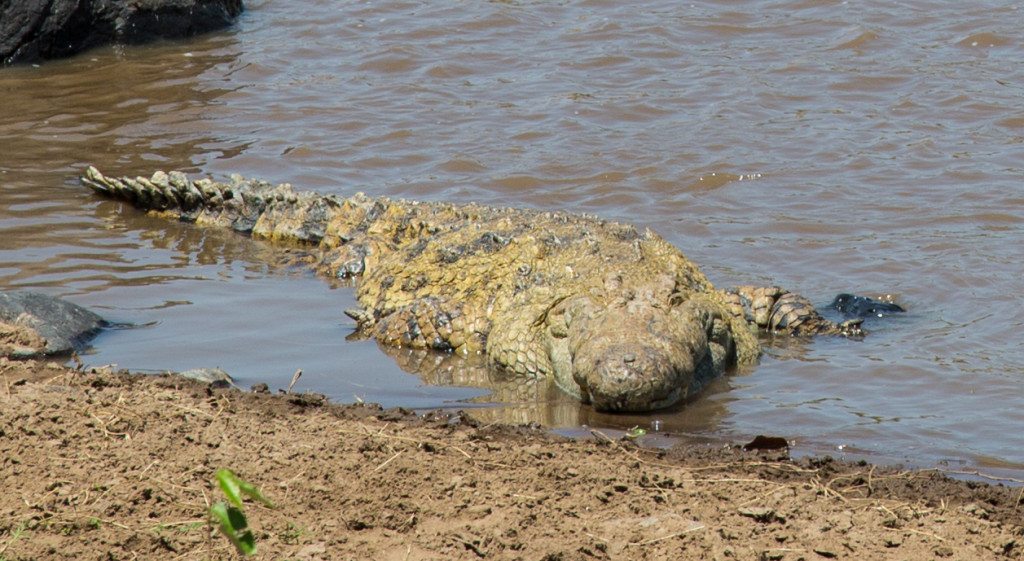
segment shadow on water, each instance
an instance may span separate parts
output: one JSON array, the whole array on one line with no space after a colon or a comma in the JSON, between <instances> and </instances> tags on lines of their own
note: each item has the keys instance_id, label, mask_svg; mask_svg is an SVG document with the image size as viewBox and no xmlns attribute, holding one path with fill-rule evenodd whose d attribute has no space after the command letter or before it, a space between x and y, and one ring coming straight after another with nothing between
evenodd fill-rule
<instances>
[{"instance_id":1,"label":"shadow on water","mask_svg":"<svg viewBox=\"0 0 1024 561\"><path fill-rule=\"evenodd\" d=\"M189 50L186 42L123 49L116 47L93 50L75 58L51 62L39 67L25 66L9 68L0 73L0 93L4 100L4 117L0 117L0 142L5 146L5 156L0 166L6 184L28 183L34 174L50 178L55 172L74 177L88 162L127 174L162 166L194 170L194 156L219 148L226 157L241 152L246 144L200 134L210 110L228 90L202 78L212 68L231 66L236 56L232 34L226 33L200 51ZM114 82L118 87L97 87L97 82Z\"/></svg>"},{"instance_id":2,"label":"shadow on water","mask_svg":"<svg viewBox=\"0 0 1024 561\"><path fill-rule=\"evenodd\" d=\"M88 163L132 174L162 166L194 170L196 155L215 152L228 157L244 150L247 143L214 136L204 122L227 90L203 75L214 68L230 67L235 60L234 40L229 32L204 43L204 51L188 50L188 44L173 42L128 49L116 47L96 49L80 56L43 65L6 68L0 74L0 97L5 105L0 115L0 145L4 146L0 166L0 184L3 188L0 210L0 286L50 288L65 295L99 290L122 283L132 284L135 274L154 268L156 257L142 257L137 250L146 248L145 240L132 240L131 230L152 224L131 224L136 218L120 212L120 205L99 201L78 185L77 176ZM217 259L211 251L198 254L204 261Z\"/></svg>"}]
</instances>

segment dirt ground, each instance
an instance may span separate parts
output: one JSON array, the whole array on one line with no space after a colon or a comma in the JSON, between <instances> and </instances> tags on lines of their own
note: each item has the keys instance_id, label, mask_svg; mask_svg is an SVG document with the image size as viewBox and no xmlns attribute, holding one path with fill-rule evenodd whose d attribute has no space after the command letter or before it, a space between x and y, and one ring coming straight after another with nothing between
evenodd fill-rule
<instances>
[{"instance_id":1,"label":"dirt ground","mask_svg":"<svg viewBox=\"0 0 1024 561\"><path fill-rule=\"evenodd\" d=\"M532 427L484 425L460 414L418 415L366 405L332 405L315 395L274 395L205 387L176 377L72 371L55 363L0 360L0 561L39 559L237 559L233 546L207 524L207 508L222 497L211 481L215 470L225 466L262 489L277 508L248 503L245 509L258 541L257 559L370 559L393 560L456 559L587 560L613 559L804 560L835 559L1021 559L1024 543L1022 489L954 480L930 471L906 472L821 458L790 461L783 452L745 452L736 447L681 447L666 451L645 448L595 432L594 439L571 441Z\"/></svg>"}]
</instances>

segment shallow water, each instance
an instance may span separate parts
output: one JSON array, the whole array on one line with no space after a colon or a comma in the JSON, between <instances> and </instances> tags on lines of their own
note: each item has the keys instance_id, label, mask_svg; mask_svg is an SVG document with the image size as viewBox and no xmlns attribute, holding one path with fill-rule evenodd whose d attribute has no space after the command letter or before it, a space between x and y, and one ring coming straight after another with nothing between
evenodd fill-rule
<instances>
[{"instance_id":1,"label":"shallow water","mask_svg":"<svg viewBox=\"0 0 1024 561\"><path fill-rule=\"evenodd\" d=\"M187 42L99 49L69 60L0 71L0 288L32 288L67 297L116 321L151 325L102 334L86 361L154 371L221 365L245 386L262 380L280 388L302 367L300 389L417 408L470 406L495 419L543 422L572 432L581 423L602 427L649 426L702 438L739 440L765 431L795 439L801 451L1024 476L1021 241L1024 222L1024 75L1020 6L993 2L971 4L806 2L646 3L642 9L599 2L426 4L398 2L335 3L254 1L233 29ZM771 348L756 369L719 381L700 398L675 412L633 417L600 416L555 395L489 409L485 390L423 383L460 381L437 376L414 377L372 343L344 341L353 324L340 312L352 303L351 289L330 286L299 269L275 266L279 252L235 235L155 220L89 194L74 178L88 162L108 173L138 175L160 168L220 175L235 172L322 191L584 211L653 228L701 264L716 284L776 283L826 304L836 292L891 293L911 311L904 316L872 323L865 341L826 339Z\"/></svg>"}]
</instances>

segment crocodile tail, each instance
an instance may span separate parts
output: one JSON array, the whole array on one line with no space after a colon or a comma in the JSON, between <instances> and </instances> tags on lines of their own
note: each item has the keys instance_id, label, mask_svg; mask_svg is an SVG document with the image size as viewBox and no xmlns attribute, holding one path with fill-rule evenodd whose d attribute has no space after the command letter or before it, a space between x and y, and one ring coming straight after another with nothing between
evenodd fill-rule
<instances>
[{"instance_id":1,"label":"crocodile tail","mask_svg":"<svg viewBox=\"0 0 1024 561\"><path fill-rule=\"evenodd\" d=\"M99 194L128 202L141 209L149 211L180 211L185 214L203 207L219 207L223 201L224 190L211 182L193 182L180 172L165 173L159 170L149 178L107 177L94 167L90 165L81 177L81 182Z\"/></svg>"},{"instance_id":2,"label":"crocodile tail","mask_svg":"<svg viewBox=\"0 0 1024 561\"><path fill-rule=\"evenodd\" d=\"M295 192L289 184L273 185L263 181L245 179L235 174L227 184L207 179L190 180L184 173L174 171L167 173L158 170L150 178L107 177L90 165L80 179L83 183L99 194L130 203L136 207L162 216L205 225L225 227L260 238L296 241L315 245L320 243L331 220L343 206L351 201L309 192Z\"/></svg>"}]
</instances>

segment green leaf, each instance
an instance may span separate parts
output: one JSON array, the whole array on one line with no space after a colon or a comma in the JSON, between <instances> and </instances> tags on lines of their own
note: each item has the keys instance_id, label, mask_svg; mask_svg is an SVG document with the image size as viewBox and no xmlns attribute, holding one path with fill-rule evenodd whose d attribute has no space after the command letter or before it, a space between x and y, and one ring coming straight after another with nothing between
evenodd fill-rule
<instances>
[{"instance_id":1,"label":"green leaf","mask_svg":"<svg viewBox=\"0 0 1024 561\"><path fill-rule=\"evenodd\" d=\"M242 503L240 491L240 479L231 471L225 468L216 470L215 477L224 494L229 502L238 508L242 508Z\"/></svg>"},{"instance_id":2,"label":"green leaf","mask_svg":"<svg viewBox=\"0 0 1024 561\"><path fill-rule=\"evenodd\" d=\"M248 497L261 503L269 508L274 508L274 504L262 494L258 488L248 482L241 479L237 479L237 482L242 492Z\"/></svg>"},{"instance_id":3,"label":"green leaf","mask_svg":"<svg viewBox=\"0 0 1024 561\"><path fill-rule=\"evenodd\" d=\"M218 502L210 507L210 515L218 524L219 529L232 543L241 555L248 556L254 554L256 550L255 538L249 528L244 514L240 509L228 506L225 502Z\"/></svg>"},{"instance_id":4,"label":"green leaf","mask_svg":"<svg viewBox=\"0 0 1024 561\"><path fill-rule=\"evenodd\" d=\"M223 468L217 470L215 476L221 489L230 503L239 508L242 508L242 494L263 504L269 508L274 508L273 503L263 495L258 488L246 481L240 478L230 470Z\"/></svg>"}]
</instances>

